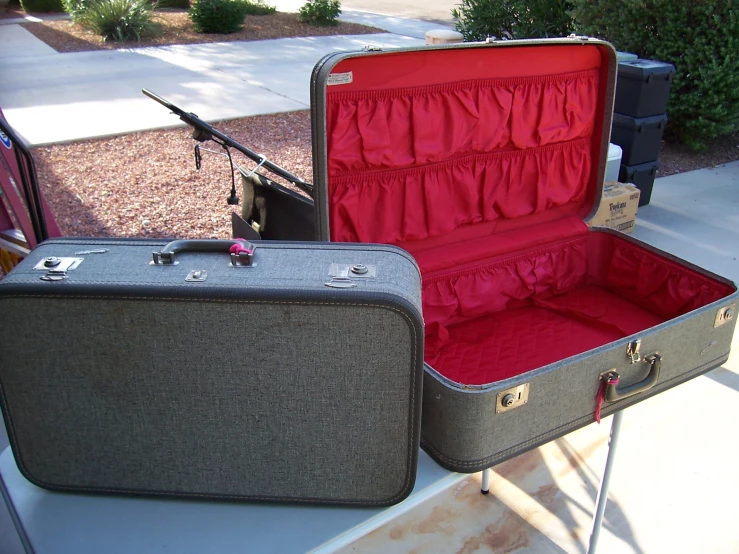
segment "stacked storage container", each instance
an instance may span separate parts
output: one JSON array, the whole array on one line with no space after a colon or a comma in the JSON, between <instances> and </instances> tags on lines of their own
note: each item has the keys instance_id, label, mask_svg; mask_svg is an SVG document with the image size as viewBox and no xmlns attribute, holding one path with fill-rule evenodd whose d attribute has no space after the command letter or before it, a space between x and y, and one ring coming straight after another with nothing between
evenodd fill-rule
<instances>
[{"instance_id":1,"label":"stacked storage container","mask_svg":"<svg viewBox=\"0 0 739 554\"><path fill-rule=\"evenodd\" d=\"M618 181L635 184L641 191L639 207L649 203L658 165L657 161L663 133L667 121L666 108L671 85L675 72L674 65L652 60L635 59L619 62L613 121L612 125L611 142L620 146L622 150L622 157Z\"/></svg>"}]
</instances>

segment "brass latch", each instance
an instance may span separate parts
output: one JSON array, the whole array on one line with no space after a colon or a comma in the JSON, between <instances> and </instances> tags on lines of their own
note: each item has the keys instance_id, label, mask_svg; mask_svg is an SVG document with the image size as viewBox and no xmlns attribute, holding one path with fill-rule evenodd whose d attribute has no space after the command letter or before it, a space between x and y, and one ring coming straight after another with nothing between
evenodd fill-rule
<instances>
[{"instance_id":1,"label":"brass latch","mask_svg":"<svg viewBox=\"0 0 739 554\"><path fill-rule=\"evenodd\" d=\"M641 340L637 340L629 343L627 347L627 355L630 359L630 363L633 364L637 363L641 361L639 350L640 351Z\"/></svg>"},{"instance_id":2,"label":"brass latch","mask_svg":"<svg viewBox=\"0 0 739 554\"><path fill-rule=\"evenodd\" d=\"M496 413L502 413L514 409L527 403L529 394L529 382L503 391L497 394L496 403Z\"/></svg>"},{"instance_id":3,"label":"brass latch","mask_svg":"<svg viewBox=\"0 0 739 554\"><path fill-rule=\"evenodd\" d=\"M714 328L718 327L727 323L733 320L735 316L736 310L736 305L732 304L723 308L719 310L716 316L714 323Z\"/></svg>"}]
</instances>

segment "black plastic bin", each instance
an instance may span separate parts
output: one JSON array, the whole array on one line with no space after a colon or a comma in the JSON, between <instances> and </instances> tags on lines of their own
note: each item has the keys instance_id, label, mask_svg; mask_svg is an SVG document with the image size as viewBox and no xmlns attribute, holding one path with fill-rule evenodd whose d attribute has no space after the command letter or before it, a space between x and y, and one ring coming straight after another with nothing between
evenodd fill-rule
<instances>
[{"instance_id":1,"label":"black plastic bin","mask_svg":"<svg viewBox=\"0 0 739 554\"><path fill-rule=\"evenodd\" d=\"M652 162L635 165L620 165L619 182L634 184L640 191L639 207L643 206L649 203L650 201L657 170L659 166L657 161L650 161Z\"/></svg>"},{"instance_id":2,"label":"black plastic bin","mask_svg":"<svg viewBox=\"0 0 739 554\"><path fill-rule=\"evenodd\" d=\"M665 114L640 118L635 118L614 112L612 125L611 142L618 145L622 148L622 157L621 164L630 166L647 163L657 160L667 118Z\"/></svg>"},{"instance_id":3,"label":"black plastic bin","mask_svg":"<svg viewBox=\"0 0 739 554\"><path fill-rule=\"evenodd\" d=\"M614 112L638 118L656 115L665 113L671 85L675 72L675 67L671 64L653 60L637 59L618 63L618 73L615 97Z\"/></svg>"}]
</instances>

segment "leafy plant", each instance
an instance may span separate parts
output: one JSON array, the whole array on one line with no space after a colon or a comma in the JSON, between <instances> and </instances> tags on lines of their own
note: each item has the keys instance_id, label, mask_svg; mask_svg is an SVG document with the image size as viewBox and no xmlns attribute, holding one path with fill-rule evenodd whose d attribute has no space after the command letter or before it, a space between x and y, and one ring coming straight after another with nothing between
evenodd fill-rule
<instances>
[{"instance_id":1,"label":"leafy plant","mask_svg":"<svg viewBox=\"0 0 739 554\"><path fill-rule=\"evenodd\" d=\"M299 13L301 21L313 25L319 26L338 25L338 17L341 12L339 0L310 0L299 9Z\"/></svg>"},{"instance_id":2,"label":"leafy plant","mask_svg":"<svg viewBox=\"0 0 739 554\"><path fill-rule=\"evenodd\" d=\"M62 0L20 0L20 4L24 11L34 13L62 12L63 10Z\"/></svg>"},{"instance_id":3,"label":"leafy plant","mask_svg":"<svg viewBox=\"0 0 739 554\"><path fill-rule=\"evenodd\" d=\"M462 0L461 4L452 10L456 30L462 33L465 41L481 41L493 36L500 38L535 38L564 36L569 35L573 27L571 11L573 7L571 0Z\"/></svg>"},{"instance_id":4,"label":"leafy plant","mask_svg":"<svg viewBox=\"0 0 739 554\"><path fill-rule=\"evenodd\" d=\"M154 7L149 0L90 0L86 7L81 8L77 18L81 24L102 37L104 41L111 40L121 42L129 40L140 40L143 34L152 32L157 28L153 20L153 11Z\"/></svg>"},{"instance_id":5,"label":"leafy plant","mask_svg":"<svg viewBox=\"0 0 739 554\"><path fill-rule=\"evenodd\" d=\"M91 0L62 0L63 10L71 16L73 21L79 23L83 14L87 8L87 7Z\"/></svg>"},{"instance_id":6,"label":"leafy plant","mask_svg":"<svg viewBox=\"0 0 739 554\"><path fill-rule=\"evenodd\" d=\"M262 0L242 0L242 3L245 15L268 15L273 13L276 11L276 7L267 4Z\"/></svg>"},{"instance_id":7,"label":"leafy plant","mask_svg":"<svg viewBox=\"0 0 739 554\"><path fill-rule=\"evenodd\" d=\"M669 121L666 131L667 138L685 143L697 150L703 149L707 139L739 130L739 11L735 0L626 0L619 2L604 0L574 0L576 21L580 32L605 39L613 43L619 50L633 52L644 58L672 63L676 68L667 109Z\"/></svg>"},{"instance_id":8,"label":"leafy plant","mask_svg":"<svg viewBox=\"0 0 739 554\"><path fill-rule=\"evenodd\" d=\"M190 10L189 14L196 32L224 34L232 33L240 30L243 26L245 14L244 2L237 0L195 0Z\"/></svg>"}]
</instances>

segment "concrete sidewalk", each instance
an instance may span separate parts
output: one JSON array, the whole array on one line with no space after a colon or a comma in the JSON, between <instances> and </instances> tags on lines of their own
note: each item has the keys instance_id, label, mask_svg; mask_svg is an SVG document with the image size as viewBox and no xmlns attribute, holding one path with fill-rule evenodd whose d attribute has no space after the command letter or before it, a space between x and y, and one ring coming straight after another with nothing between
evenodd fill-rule
<instances>
[{"instance_id":1,"label":"concrete sidewalk","mask_svg":"<svg viewBox=\"0 0 739 554\"><path fill-rule=\"evenodd\" d=\"M59 54L19 25L0 25L0 104L10 124L33 146L105 136L180 125L179 121L164 109L141 94L141 88L147 88L210 122L262 114L306 109L310 107L309 87L311 70L321 57L329 52L362 50L367 44L384 49L423 45L426 30L441 28L437 24L347 10L341 18L389 30L387 34L294 38L265 41L216 43ZM286 0L283 12L292 9L291 0Z\"/></svg>"}]
</instances>

